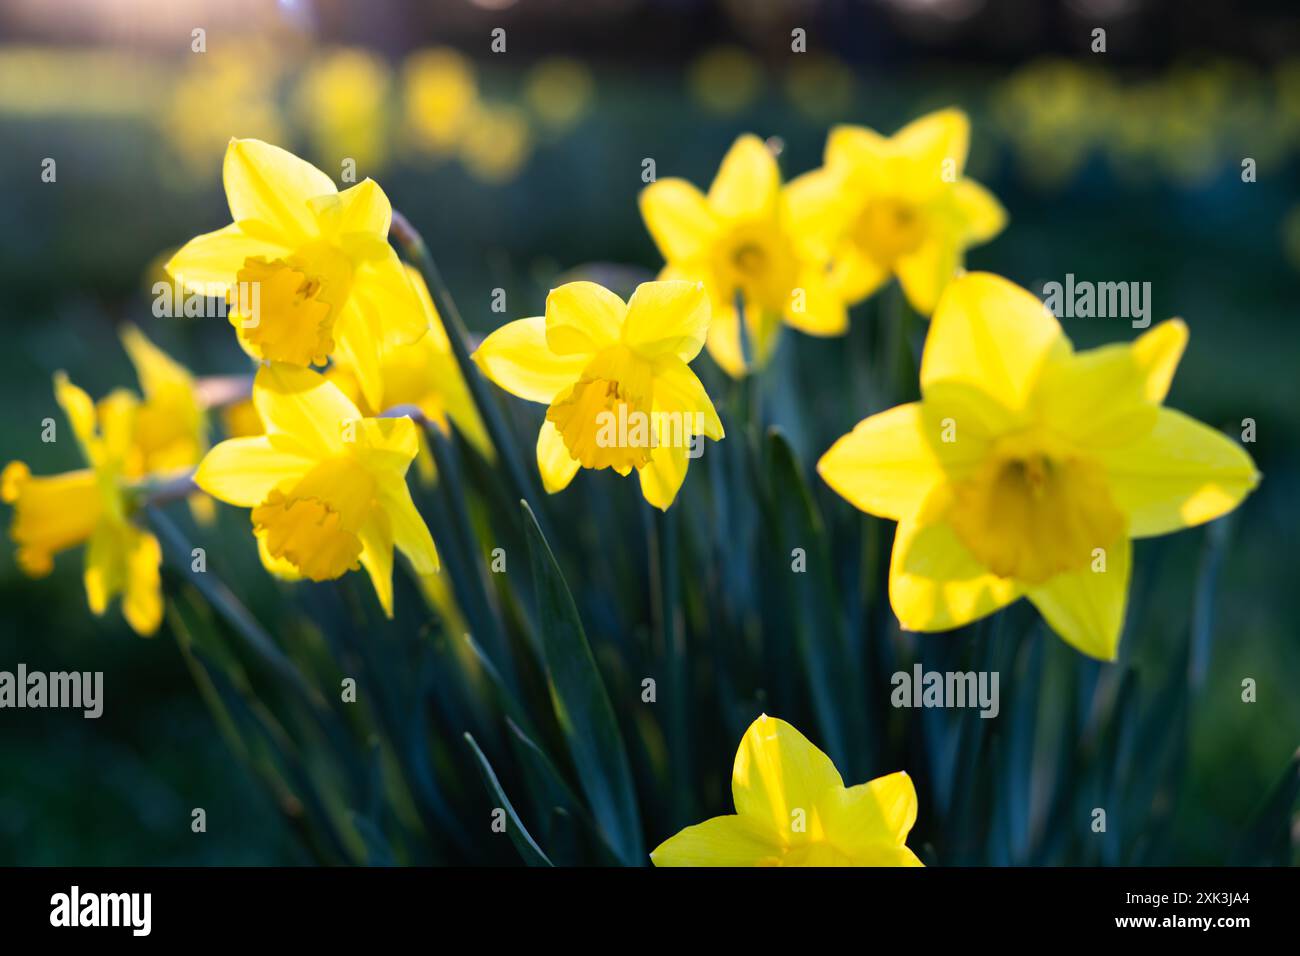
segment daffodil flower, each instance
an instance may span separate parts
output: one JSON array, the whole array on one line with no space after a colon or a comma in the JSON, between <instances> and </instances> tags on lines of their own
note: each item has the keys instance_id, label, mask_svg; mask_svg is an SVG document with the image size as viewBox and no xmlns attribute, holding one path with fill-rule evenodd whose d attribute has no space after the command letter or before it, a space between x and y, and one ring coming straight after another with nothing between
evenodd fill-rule
<instances>
[{"instance_id":1,"label":"daffodil flower","mask_svg":"<svg viewBox=\"0 0 1300 956\"><path fill-rule=\"evenodd\" d=\"M580 467L595 469L612 468L624 477L636 469L645 500L664 511L671 505L685 477L689 459L700 435L716 440L723 438L723 427L705 388L688 365L702 349L709 325L709 298L700 283L665 281L640 284L626 303L613 292L591 282L571 282L549 292L544 315L510 322L487 337L472 357L489 379L520 398L549 405L537 442L538 465L546 492L555 493L567 487Z\"/></svg>"},{"instance_id":2,"label":"daffodil flower","mask_svg":"<svg viewBox=\"0 0 1300 956\"><path fill-rule=\"evenodd\" d=\"M368 401L377 406L382 388L378 349L385 341L414 342L424 335L428 324L395 252L386 240L393 210L379 185L368 179L339 193L328 175L282 149L253 139L231 140L224 162L223 179L233 224L189 241L167 264L167 272L191 292L225 295L230 305L229 318L244 349L255 358L300 366L323 365L332 355L353 365Z\"/></svg>"},{"instance_id":3,"label":"daffodil flower","mask_svg":"<svg viewBox=\"0 0 1300 956\"><path fill-rule=\"evenodd\" d=\"M736 814L713 818L682 830L650 853L655 866L923 866L905 842L917 816L917 797L910 777L901 771L847 788L831 760L789 723L763 714L752 723L742 739L733 765L732 792Z\"/></svg>"},{"instance_id":4,"label":"daffodil flower","mask_svg":"<svg viewBox=\"0 0 1300 956\"><path fill-rule=\"evenodd\" d=\"M981 185L963 176L969 142L969 121L962 111L946 109L920 117L888 139L869 129L853 126L836 126L828 135L823 166L792 181L787 188L794 230L819 254L829 259L831 286L850 304L864 300L895 274L912 308L927 316L933 311L945 286L963 266L965 248L991 240L1005 227L1006 215L998 200Z\"/></svg>"},{"instance_id":5,"label":"daffodil flower","mask_svg":"<svg viewBox=\"0 0 1300 956\"><path fill-rule=\"evenodd\" d=\"M326 373L366 414L377 415L387 409L406 407L418 408L425 418L449 434L453 422L462 436L490 461L495 456L491 442L451 350L450 341L419 270L406 266L408 278L419 299L428 327L428 333L413 344L384 343L380 348L379 363L382 397L378 406L371 406L360 391L355 367L344 361L337 361ZM422 478L430 482L436 473L427 444L422 434L417 464Z\"/></svg>"},{"instance_id":6,"label":"daffodil flower","mask_svg":"<svg viewBox=\"0 0 1300 956\"><path fill-rule=\"evenodd\" d=\"M303 577L318 581L333 579L362 566L368 572L386 615L393 616L392 572L394 547L404 553L417 573L430 574L439 570L434 541L412 501L404 476L418 449L416 424L409 418L366 418L337 387L312 370L273 362L257 372L252 399L266 431L263 435L228 439L208 452L194 475L196 484L217 499L249 509L263 564L274 574L288 578Z\"/></svg>"},{"instance_id":7,"label":"daffodil flower","mask_svg":"<svg viewBox=\"0 0 1300 956\"><path fill-rule=\"evenodd\" d=\"M971 272L950 284L931 322L920 369L921 400L871 416L834 444L817 466L829 486L864 511L898 521L888 582L891 604L904 629L934 632L966 625L1026 595L1062 639L1089 656L1110 661L1117 653L1129 581L1132 539L1160 535L1212 520L1235 508L1259 481L1252 460L1239 444L1181 413L1162 406L1187 339L1186 325L1175 318L1152 328L1129 345L1113 345L1076 353L1051 312L1030 293L995 275Z\"/></svg>"},{"instance_id":8,"label":"daffodil flower","mask_svg":"<svg viewBox=\"0 0 1300 956\"><path fill-rule=\"evenodd\" d=\"M120 594L122 615L135 632L145 637L157 631L162 615L160 576L161 549L155 537L132 522L132 494L126 475L128 457L132 452L139 401L127 391L115 391L97 406L61 372L55 378L55 394L68 419L89 468L49 477L33 477L26 463L11 461L0 476L0 496L15 509L9 535L17 546L16 558L21 569L32 578L50 573L55 553L86 544L83 579L91 611L101 616L111 601Z\"/></svg>"},{"instance_id":9,"label":"daffodil flower","mask_svg":"<svg viewBox=\"0 0 1300 956\"><path fill-rule=\"evenodd\" d=\"M744 134L730 148L706 196L686 180L671 178L651 183L640 195L640 206L645 223L667 264L659 278L703 281L710 297L713 318L706 343L711 357L733 378L743 377L749 367L764 367L775 346L782 321L810 335L837 336L848 330L846 306L830 282L824 261L812 257L808 247L792 230L791 216L775 157L758 137ZM749 348L743 347L737 299L742 300L745 337Z\"/></svg>"}]
</instances>

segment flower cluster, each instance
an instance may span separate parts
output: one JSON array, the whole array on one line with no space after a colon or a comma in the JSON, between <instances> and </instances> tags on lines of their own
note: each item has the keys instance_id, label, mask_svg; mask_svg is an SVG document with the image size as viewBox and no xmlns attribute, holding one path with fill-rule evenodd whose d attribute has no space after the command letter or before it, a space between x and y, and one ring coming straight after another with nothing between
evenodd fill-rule
<instances>
[{"instance_id":1,"label":"flower cluster","mask_svg":"<svg viewBox=\"0 0 1300 956\"><path fill-rule=\"evenodd\" d=\"M283 149L255 140L231 140L222 170L231 223L185 243L166 268L185 290L224 297L233 333L255 368L237 389L209 387L130 327L121 338L139 376L141 395L118 389L97 403L59 373L54 388L87 467L52 477L34 477L22 461L8 464L0 481L21 568L31 576L47 573L57 552L85 545L85 592L96 615L118 595L126 622L141 635L154 633L162 620L161 548L142 518L161 485L179 480L200 521L210 517L212 498L247 510L260 561L276 578L327 581L364 568L385 614L394 615L393 564L399 551L422 580L439 570L438 550L407 484L412 462L428 481L436 474L425 428L457 429L489 464L504 450L477 373L514 395L546 407L535 449L544 491L558 494L583 470L636 473L644 500L664 512L672 506L705 439L724 440L723 421L693 365L703 350L733 379L760 373L775 351L783 324L817 337L845 334L850 310L895 277L911 309L931 318L920 364L920 399L867 417L823 454L816 469L829 486L859 509L897 522L889 573L889 600L903 629L934 632L961 627L1026 596L1056 633L1084 654L1107 661L1117 656L1130 574L1132 540L1207 522L1237 507L1259 479L1241 446L1164 404L1189 333L1175 318L1126 343L1077 352L1043 302L1003 277L963 271L965 249L996 237L1007 221L999 201L964 174L970 131L965 115L949 108L916 120L891 137L850 125L830 130L822 166L784 183L772 148L751 134L732 145L707 193L675 177L651 183L639 197L642 216L665 261L660 277L621 296L593 282L575 280L550 291L542 315L518 319L490 332L470 358L453 307L446 326L421 272L402 262L389 238L395 215L386 194L370 179L340 191L326 174ZM743 736L731 777L736 813L687 828L653 851L656 865L920 865L905 841L918 813L915 790L903 772L846 788L830 759L785 722L761 715ZM224 440L209 448L208 410L236 399L250 401Z\"/></svg>"}]
</instances>

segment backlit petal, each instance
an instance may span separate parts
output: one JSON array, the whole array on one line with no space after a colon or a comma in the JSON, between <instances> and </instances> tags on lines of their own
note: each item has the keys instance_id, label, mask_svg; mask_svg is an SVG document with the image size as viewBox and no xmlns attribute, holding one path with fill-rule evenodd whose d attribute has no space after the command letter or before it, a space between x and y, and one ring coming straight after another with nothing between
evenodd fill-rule
<instances>
[{"instance_id":1,"label":"backlit petal","mask_svg":"<svg viewBox=\"0 0 1300 956\"><path fill-rule=\"evenodd\" d=\"M931 323L924 350L920 375L923 394L935 382L954 383L982 391L1010 411L1024 410L1047 358L1061 355L1071 348L1056 319L1035 296L1005 279L988 273L968 273L949 283Z\"/></svg>"},{"instance_id":2,"label":"backlit petal","mask_svg":"<svg viewBox=\"0 0 1300 956\"><path fill-rule=\"evenodd\" d=\"M1115 660L1125 613L1131 564L1132 543L1126 536L1105 551L1103 565L1101 556L1094 558L1093 564L1078 571L1059 575L1028 591L1027 595L1054 631L1072 646L1086 655L1102 660Z\"/></svg>"},{"instance_id":3,"label":"backlit petal","mask_svg":"<svg viewBox=\"0 0 1300 956\"><path fill-rule=\"evenodd\" d=\"M783 851L739 814L713 818L686 828L662 843L651 852L650 857L656 867L745 867L777 865Z\"/></svg>"},{"instance_id":4,"label":"backlit petal","mask_svg":"<svg viewBox=\"0 0 1300 956\"><path fill-rule=\"evenodd\" d=\"M272 488L303 476L315 465L315 459L296 452L292 445L281 442L279 448L266 436L229 439L213 447L199 464L194 479L199 488L218 499L240 507L253 507L261 503Z\"/></svg>"},{"instance_id":5,"label":"backlit petal","mask_svg":"<svg viewBox=\"0 0 1300 956\"><path fill-rule=\"evenodd\" d=\"M225 296L236 282L238 273L249 257L261 257L273 262L291 253L289 247L282 243L247 235L236 222L223 228L192 239L179 249L165 265L165 271L188 291L211 296ZM172 302L173 314L183 314L183 303Z\"/></svg>"},{"instance_id":6,"label":"backlit petal","mask_svg":"<svg viewBox=\"0 0 1300 956\"><path fill-rule=\"evenodd\" d=\"M776 160L763 141L753 134L745 134L737 139L724 158L708 193L708 202L712 210L720 216L730 220L766 218L776 215L780 195L781 179Z\"/></svg>"},{"instance_id":7,"label":"backlit petal","mask_svg":"<svg viewBox=\"0 0 1300 956\"><path fill-rule=\"evenodd\" d=\"M838 792L822 803L828 835L838 848L853 856L862 855L871 856L874 848L898 847L904 844L916 820L918 809L917 795L911 778L904 772L896 772Z\"/></svg>"},{"instance_id":8,"label":"backlit petal","mask_svg":"<svg viewBox=\"0 0 1300 956\"><path fill-rule=\"evenodd\" d=\"M906 519L897 527L891 558L889 589L891 605L903 629L918 631L941 631L963 626L994 612L1020 596L1020 590L1013 581L997 577L983 567L962 544L947 523L920 524Z\"/></svg>"},{"instance_id":9,"label":"backlit petal","mask_svg":"<svg viewBox=\"0 0 1300 956\"><path fill-rule=\"evenodd\" d=\"M652 450L650 462L637 470L642 492L647 502L665 512L671 505L685 479L689 463L688 448L680 445L662 445Z\"/></svg>"},{"instance_id":10,"label":"backlit petal","mask_svg":"<svg viewBox=\"0 0 1300 956\"><path fill-rule=\"evenodd\" d=\"M286 433L299 442L309 451L320 456L336 454L348 450L344 437L346 428L354 428L362 416L357 408L336 386L314 371L281 363L273 363L260 368L255 379L253 397L259 415L269 433Z\"/></svg>"},{"instance_id":11,"label":"backlit petal","mask_svg":"<svg viewBox=\"0 0 1300 956\"><path fill-rule=\"evenodd\" d=\"M956 276L961 263L960 251L955 236L936 231L914 251L899 257L894 266L904 292L912 308L925 316L933 313L944 290Z\"/></svg>"},{"instance_id":12,"label":"backlit petal","mask_svg":"<svg viewBox=\"0 0 1300 956\"><path fill-rule=\"evenodd\" d=\"M538 316L511 322L491 333L471 356L487 377L502 388L521 398L548 404L560 393L572 387L581 374L590 357L582 355L558 355L547 345L546 318Z\"/></svg>"},{"instance_id":13,"label":"backlit petal","mask_svg":"<svg viewBox=\"0 0 1300 956\"><path fill-rule=\"evenodd\" d=\"M714 405L702 383L689 366L679 359L670 357L655 364L655 411L681 414L683 430L691 434L701 434L713 440L721 440L724 436L723 427Z\"/></svg>"},{"instance_id":14,"label":"backlit petal","mask_svg":"<svg viewBox=\"0 0 1300 956\"><path fill-rule=\"evenodd\" d=\"M332 180L309 163L278 147L253 139L231 139L223 165L223 180L233 221L253 220L269 226L290 242L297 242L315 235L318 226L308 203L313 198L338 192Z\"/></svg>"},{"instance_id":15,"label":"backlit petal","mask_svg":"<svg viewBox=\"0 0 1300 956\"><path fill-rule=\"evenodd\" d=\"M540 428L536 449L537 461L544 488L547 493L553 494L563 490L573 479L580 467L579 461L571 456L557 427L553 421L545 420Z\"/></svg>"},{"instance_id":16,"label":"backlit petal","mask_svg":"<svg viewBox=\"0 0 1300 956\"><path fill-rule=\"evenodd\" d=\"M546 339L551 351L559 355L583 354L590 355L618 341L628 308L619 296L595 282L575 281L551 290L546 301Z\"/></svg>"},{"instance_id":17,"label":"backlit petal","mask_svg":"<svg viewBox=\"0 0 1300 956\"><path fill-rule=\"evenodd\" d=\"M703 194L693 185L683 179L669 178L652 183L643 190L639 199L640 208L648 230L666 261L681 262L699 259L706 254L719 232L718 223Z\"/></svg>"},{"instance_id":18,"label":"backlit petal","mask_svg":"<svg viewBox=\"0 0 1300 956\"><path fill-rule=\"evenodd\" d=\"M945 173L951 173L952 177L960 177L964 169L969 147L969 121L963 111L950 108L928 114L909 123L891 137L891 145L901 154L916 160L922 169L932 172L936 186L942 181Z\"/></svg>"},{"instance_id":19,"label":"backlit petal","mask_svg":"<svg viewBox=\"0 0 1300 956\"><path fill-rule=\"evenodd\" d=\"M953 184L952 197L963 227L962 245L971 245L986 242L1001 232L1006 225L1007 215L1003 206L989 190L972 180L963 179Z\"/></svg>"},{"instance_id":20,"label":"backlit petal","mask_svg":"<svg viewBox=\"0 0 1300 956\"><path fill-rule=\"evenodd\" d=\"M763 714L752 723L742 739L733 767L732 790L737 812L758 827L771 832L775 841L783 845L791 844L797 809L805 821L812 818L819 804L835 789L843 787L842 779L830 759L789 723Z\"/></svg>"},{"instance_id":21,"label":"backlit petal","mask_svg":"<svg viewBox=\"0 0 1300 956\"><path fill-rule=\"evenodd\" d=\"M1259 477L1251 457L1241 446L1219 432L1175 410L1161 408L1150 433L1138 441L1102 452L1101 459L1109 478L1114 501L1128 516L1131 537L1153 536L1204 523L1233 510L1258 483Z\"/></svg>"},{"instance_id":22,"label":"backlit petal","mask_svg":"<svg viewBox=\"0 0 1300 956\"><path fill-rule=\"evenodd\" d=\"M677 280L641 283L628 301L626 319L622 329L622 340L641 356L652 359L662 356L674 356L686 362L691 361L703 348L710 322L710 300L702 283Z\"/></svg>"}]
</instances>

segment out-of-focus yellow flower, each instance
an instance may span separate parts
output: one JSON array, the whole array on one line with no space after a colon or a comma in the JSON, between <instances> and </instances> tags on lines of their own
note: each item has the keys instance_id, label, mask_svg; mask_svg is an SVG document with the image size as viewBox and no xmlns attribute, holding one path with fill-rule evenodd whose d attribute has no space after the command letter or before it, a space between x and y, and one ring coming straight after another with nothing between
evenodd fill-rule
<instances>
[{"instance_id":1,"label":"out-of-focus yellow flower","mask_svg":"<svg viewBox=\"0 0 1300 956\"><path fill-rule=\"evenodd\" d=\"M995 89L992 96L992 116L1016 149L1021 170L1031 183L1042 188L1056 188L1069 181L1077 172L1093 147L1103 137L1113 111L1115 92L1107 74L1101 69L1088 67L1066 60L1048 59L1033 62L1017 71Z\"/></svg>"},{"instance_id":2,"label":"out-of-focus yellow flower","mask_svg":"<svg viewBox=\"0 0 1300 956\"><path fill-rule=\"evenodd\" d=\"M120 331L123 344L135 368L144 398L135 414L132 444L126 463L126 475L131 478L179 471L196 466L208 448L208 429L206 413L196 393L194 380L190 372L155 346L134 325L127 325ZM197 494L190 497L190 507L197 521L208 522L214 515L211 499Z\"/></svg>"},{"instance_id":3,"label":"out-of-focus yellow flower","mask_svg":"<svg viewBox=\"0 0 1300 956\"><path fill-rule=\"evenodd\" d=\"M226 296L231 305L229 317L245 350L256 358L302 366L323 365L331 354L352 364L367 400L375 406L383 393L378 354L382 342L416 342L429 328L419 300L387 238L392 212L388 198L370 178L339 193L329 176L286 151L256 140L232 140L226 153L223 176L233 224L191 240L168 262L166 271L189 290Z\"/></svg>"},{"instance_id":4,"label":"out-of-focus yellow flower","mask_svg":"<svg viewBox=\"0 0 1300 956\"><path fill-rule=\"evenodd\" d=\"M540 62L531 70L525 81L525 98L544 126L556 132L565 132L572 128L588 110L594 94L595 85L589 69L579 61L564 57L555 57Z\"/></svg>"},{"instance_id":5,"label":"out-of-focus yellow flower","mask_svg":"<svg viewBox=\"0 0 1300 956\"><path fill-rule=\"evenodd\" d=\"M136 429L137 398L124 390L112 393L97 406L61 372L55 378L55 394L68 419L89 468L50 477L33 477L24 462L10 462L0 476L0 496L15 509L9 535L17 546L16 561L26 574L36 577L48 574L55 554L81 544L86 544L83 579L91 611L101 616L111 601L120 594L122 615L135 632L145 637L156 632L162 617L160 574L161 549L155 537L132 522L126 471Z\"/></svg>"},{"instance_id":6,"label":"out-of-focus yellow flower","mask_svg":"<svg viewBox=\"0 0 1300 956\"><path fill-rule=\"evenodd\" d=\"M1000 204L984 187L963 176L969 141L969 123L964 113L950 108L919 118L888 139L863 127L839 126L831 130L826 146L824 166L792 181L787 192L794 231L830 259L830 285L848 303L858 302L876 291L892 275L896 275L912 307L927 316L932 312L943 289L962 266L966 247L988 241L1005 227L1006 215Z\"/></svg>"},{"instance_id":7,"label":"out-of-focus yellow flower","mask_svg":"<svg viewBox=\"0 0 1300 956\"><path fill-rule=\"evenodd\" d=\"M684 480L690 458L703 436L720 441L724 428L705 389L688 364L702 349L709 325L709 300L699 283L652 282L640 284L626 304L619 296L593 282L571 282L550 291L545 316L516 320L491 333L472 357L489 378L518 397L549 405L537 443L537 459L544 486L549 494L565 489L580 468L612 468L624 477L636 468L644 497L652 505L666 511Z\"/></svg>"},{"instance_id":8,"label":"out-of-focus yellow flower","mask_svg":"<svg viewBox=\"0 0 1300 956\"><path fill-rule=\"evenodd\" d=\"M217 151L237 132L269 141L281 141L284 137L284 124L276 102L276 87L282 72L281 55L264 44L241 42L237 50L213 50L203 55L189 57L187 67L170 87L170 102L160 119L170 145L182 161L187 172L207 172Z\"/></svg>"},{"instance_id":9,"label":"out-of-focus yellow flower","mask_svg":"<svg viewBox=\"0 0 1300 956\"><path fill-rule=\"evenodd\" d=\"M688 67L687 82L690 95L708 111L724 115L734 114L751 104L758 95L763 81L761 65L754 56L742 48L733 46L721 46L703 53Z\"/></svg>"},{"instance_id":10,"label":"out-of-focus yellow flower","mask_svg":"<svg viewBox=\"0 0 1300 956\"><path fill-rule=\"evenodd\" d=\"M248 437L263 434L264 429L251 398L225 405L221 411L223 432L227 438Z\"/></svg>"},{"instance_id":11,"label":"out-of-focus yellow flower","mask_svg":"<svg viewBox=\"0 0 1300 956\"><path fill-rule=\"evenodd\" d=\"M363 50L343 49L331 52L309 65L302 75L297 92L296 103L304 123L311 135L318 156L338 164L349 159L355 161L357 169L368 173L380 171L388 160L389 129L387 103L391 79L390 70L383 60Z\"/></svg>"},{"instance_id":12,"label":"out-of-focus yellow flower","mask_svg":"<svg viewBox=\"0 0 1300 956\"><path fill-rule=\"evenodd\" d=\"M475 110L478 98L477 83L472 63L460 53L450 48L438 48L413 53L406 59L402 73L406 125L417 146L436 155L443 155L453 151Z\"/></svg>"},{"instance_id":13,"label":"out-of-focus yellow flower","mask_svg":"<svg viewBox=\"0 0 1300 956\"><path fill-rule=\"evenodd\" d=\"M263 435L225 440L206 455L195 474L195 483L218 500L249 509L263 564L274 574L320 581L338 578L351 569L366 568L386 615L393 615L392 571L394 547L404 553L418 575L436 573L439 560L429 532L413 503L404 476L418 449L417 427L410 418L366 418L337 387L312 370L274 362L258 370L252 397L267 432Z\"/></svg>"},{"instance_id":14,"label":"out-of-focus yellow flower","mask_svg":"<svg viewBox=\"0 0 1300 956\"><path fill-rule=\"evenodd\" d=\"M847 788L831 760L789 723L763 714L751 724L741 741L733 766L732 791L736 814L713 818L683 830L657 847L650 855L655 866L923 866L905 843L917 817L917 797L910 777L902 771Z\"/></svg>"},{"instance_id":15,"label":"out-of-focus yellow flower","mask_svg":"<svg viewBox=\"0 0 1300 956\"><path fill-rule=\"evenodd\" d=\"M346 361L339 361L326 374L368 415L377 415L386 410L406 406L418 408L427 419L449 434L453 422L460 433L490 461L494 456L492 445L452 352L447 334L419 271L406 265L408 277L421 302L430 331L417 342L409 345L393 344L382 346L380 356L380 377L384 386L379 406L371 406L359 392L354 371ZM434 477L433 462L422 434L417 462L423 479L431 482Z\"/></svg>"},{"instance_id":16,"label":"out-of-focus yellow flower","mask_svg":"<svg viewBox=\"0 0 1300 956\"><path fill-rule=\"evenodd\" d=\"M491 183L507 182L516 176L532 152L532 135L524 111L512 106L480 103L467 121L459 144L461 161L472 175L481 180Z\"/></svg>"},{"instance_id":17,"label":"out-of-focus yellow flower","mask_svg":"<svg viewBox=\"0 0 1300 956\"><path fill-rule=\"evenodd\" d=\"M754 135L743 135L729 149L706 196L684 179L667 178L648 185L640 195L640 208L648 229L667 263L659 278L703 281L708 292L713 316L707 339L709 353L730 376L742 377L749 367L763 367L774 349L782 321L808 334L827 336L844 334L848 320L844 302L830 282L823 262L809 255L807 246L791 232L791 212L781 187L781 175L771 151ZM742 298L746 349L743 345L736 298Z\"/></svg>"},{"instance_id":18,"label":"out-of-focus yellow flower","mask_svg":"<svg viewBox=\"0 0 1300 956\"><path fill-rule=\"evenodd\" d=\"M810 54L796 56L785 78L786 94L798 110L808 117L819 120L844 114L852 106L855 84L854 72L843 61L831 56Z\"/></svg>"},{"instance_id":19,"label":"out-of-focus yellow flower","mask_svg":"<svg viewBox=\"0 0 1300 956\"><path fill-rule=\"evenodd\" d=\"M888 582L891 604L904 629L935 632L966 625L1026 595L1062 639L1092 658L1115 658L1126 604L1132 538L1155 536L1209 521L1235 508L1259 481L1252 460L1240 446L1199 422L1162 405L1187 339L1186 326L1176 318L1153 328L1129 345L1114 345L1077 353L1051 313L1034 295L995 275L971 272L950 284L931 323L920 371L921 400L867 418L823 455L817 469L830 486L863 511L898 521Z\"/></svg>"}]
</instances>

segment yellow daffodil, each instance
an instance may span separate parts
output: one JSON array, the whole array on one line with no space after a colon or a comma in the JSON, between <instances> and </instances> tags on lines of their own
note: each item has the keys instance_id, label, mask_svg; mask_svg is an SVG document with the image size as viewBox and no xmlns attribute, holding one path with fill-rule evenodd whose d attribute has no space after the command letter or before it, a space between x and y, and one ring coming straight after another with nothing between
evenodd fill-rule
<instances>
[{"instance_id":1,"label":"yellow daffodil","mask_svg":"<svg viewBox=\"0 0 1300 956\"><path fill-rule=\"evenodd\" d=\"M706 344L712 357L731 377L743 377L748 367L763 367L772 353L782 321L808 334L823 336L842 335L848 327L845 305L830 283L824 263L810 256L811 246L791 231L791 216L775 157L758 137L744 134L729 150L706 196L685 180L672 178L655 181L640 194L640 207L647 226L667 264L659 278L703 281L710 296L713 317ZM742 341L737 299L742 299L746 349Z\"/></svg>"},{"instance_id":2,"label":"yellow daffodil","mask_svg":"<svg viewBox=\"0 0 1300 956\"><path fill-rule=\"evenodd\" d=\"M910 777L901 771L847 788L831 760L789 723L763 714L750 725L741 742L733 765L732 792L737 814L717 817L687 828L664 842L650 854L656 866L922 866L921 862L904 843L917 817L917 797Z\"/></svg>"},{"instance_id":3,"label":"yellow daffodil","mask_svg":"<svg viewBox=\"0 0 1300 956\"><path fill-rule=\"evenodd\" d=\"M416 424L408 418L366 418L338 388L314 371L274 362L257 372L252 398L266 431L264 435L230 439L217 445L205 456L194 477L199 487L221 501L252 509L251 517L263 562L269 571L280 576L330 580L363 566L370 576L385 614L392 616L392 571L394 547L402 551L418 574L434 573L439 565L433 541L411 498L404 476L418 449Z\"/></svg>"},{"instance_id":4,"label":"yellow daffodil","mask_svg":"<svg viewBox=\"0 0 1300 956\"><path fill-rule=\"evenodd\" d=\"M223 178L233 224L189 241L167 264L167 271L188 290L226 296L231 305L229 315L243 348L256 358L300 366L323 365L331 355L352 363L368 401L377 405L382 389L378 353L381 342L416 342L428 327L419 303L387 236L393 210L379 185L368 179L339 193L326 174L282 149L256 140L231 140L224 161Z\"/></svg>"},{"instance_id":5,"label":"yellow daffodil","mask_svg":"<svg viewBox=\"0 0 1300 956\"><path fill-rule=\"evenodd\" d=\"M413 344L386 344L381 346L379 361L382 396L377 406L371 406L360 392L355 369L345 361L336 362L326 374L368 415L377 415L386 410L406 406L418 408L426 418L448 433L453 422L460 433L490 461L494 456L492 445L452 352L449 339L419 270L406 266L406 272L419 300L428 326L428 333ZM423 478L432 480L433 463L422 434L417 462Z\"/></svg>"},{"instance_id":6,"label":"yellow daffodil","mask_svg":"<svg viewBox=\"0 0 1300 956\"><path fill-rule=\"evenodd\" d=\"M454 49L441 47L415 52L406 59L402 72L406 126L416 145L435 155L443 155L453 151L474 115L478 100L478 86L472 62Z\"/></svg>"},{"instance_id":7,"label":"yellow daffodil","mask_svg":"<svg viewBox=\"0 0 1300 956\"><path fill-rule=\"evenodd\" d=\"M898 521L889 580L890 601L902 627L920 632L958 628L1027 595L1060 637L1090 657L1113 659L1117 653L1130 573L1131 538L1151 537L1209 521L1235 508L1259 480L1251 459L1238 444L1180 412L1161 407L1187 339L1186 326L1176 318L1156 326L1128 345L1113 345L1076 353L1053 315L1032 294L997 276L972 272L950 283L930 325L920 373L922 399L867 418L823 455L817 470L831 487L863 511Z\"/></svg>"},{"instance_id":8,"label":"yellow daffodil","mask_svg":"<svg viewBox=\"0 0 1300 956\"><path fill-rule=\"evenodd\" d=\"M163 613L159 570L161 550L155 537L132 522L129 488L126 481L127 458L132 454L138 402L128 391L115 391L97 406L61 372L55 377L55 394L68 419L89 468L49 477L33 477L24 462L10 462L0 476L0 493L15 511L9 534L17 546L17 563L28 576L38 577L50 573L54 554L85 543L84 583L91 612L101 616L112 599L120 595L123 616L135 632L145 637L157 631Z\"/></svg>"},{"instance_id":9,"label":"yellow daffodil","mask_svg":"<svg viewBox=\"0 0 1300 956\"><path fill-rule=\"evenodd\" d=\"M724 430L709 396L688 364L702 349L709 325L709 299L699 283L671 281L640 284L626 303L614 293L592 282L572 282L550 291L544 316L516 320L491 333L472 357L489 378L518 397L549 405L537 444L538 464L546 491L556 493L568 485L580 467L613 469L624 476L636 468L645 500L666 511L684 480L691 451L699 448L699 435L720 441Z\"/></svg>"},{"instance_id":10,"label":"yellow daffodil","mask_svg":"<svg viewBox=\"0 0 1300 956\"><path fill-rule=\"evenodd\" d=\"M962 267L965 248L993 239L1004 227L1007 215L995 197L979 184L963 176L969 141L969 122L962 112L950 108L919 118L888 138L862 127L839 126L828 136L823 166L790 182L787 197L795 230L815 252L829 259L831 285L849 304L871 296L891 275L896 275L912 308L928 316L934 309L945 286Z\"/></svg>"}]
</instances>

